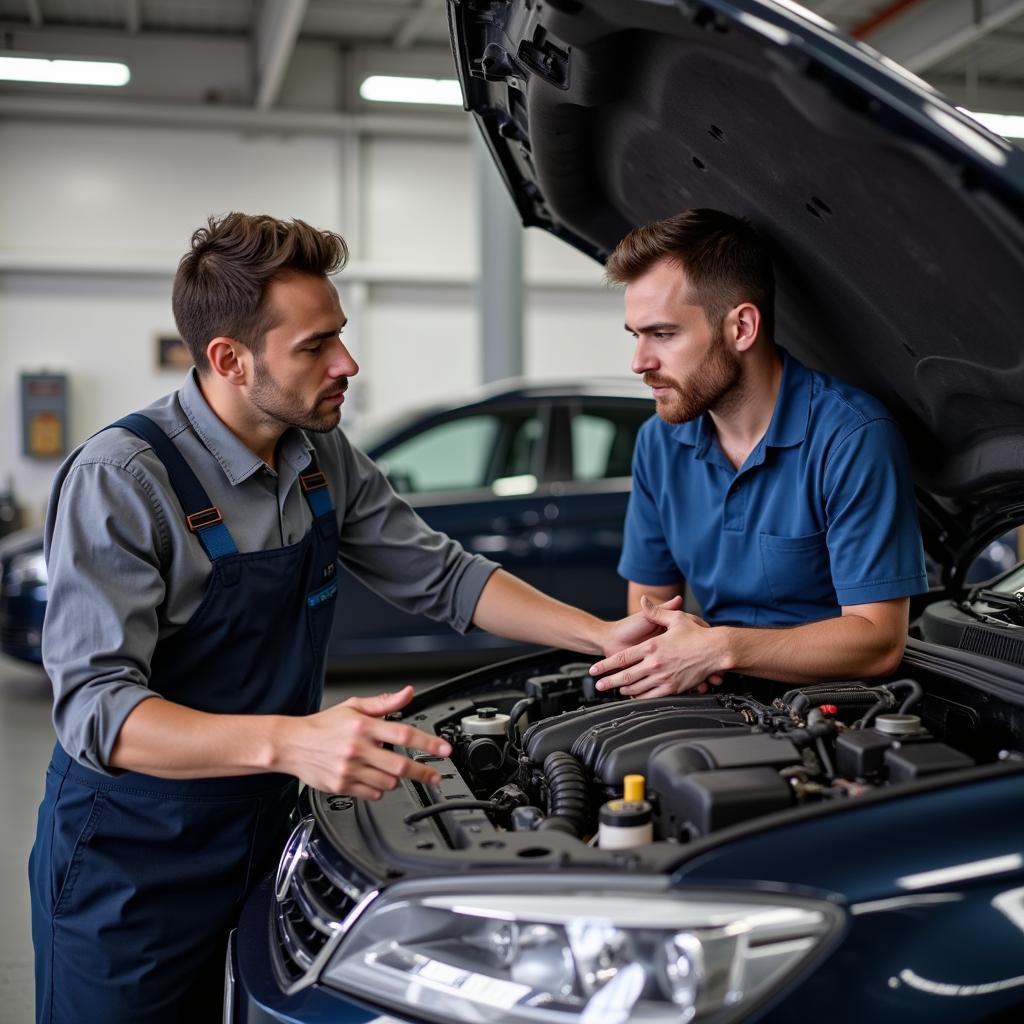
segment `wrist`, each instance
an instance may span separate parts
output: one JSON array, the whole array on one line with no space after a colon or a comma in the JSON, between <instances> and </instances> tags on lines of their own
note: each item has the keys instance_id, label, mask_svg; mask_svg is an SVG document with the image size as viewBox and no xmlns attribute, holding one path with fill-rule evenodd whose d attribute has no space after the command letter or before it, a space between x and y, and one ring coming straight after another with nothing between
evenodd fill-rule
<instances>
[{"instance_id":1,"label":"wrist","mask_svg":"<svg viewBox=\"0 0 1024 1024\"><path fill-rule=\"evenodd\" d=\"M710 628L712 647L712 672L717 673L736 671L740 661L738 647L739 647L740 631L733 627L721 626Z\"/></svg>"},{"instance_id":2,"label":"wrist","mask_svg":"<svg viewBox=\"0 0 1024 1024\"><path fill-rule=\"evenodd\" d=\"M269 772L295 774L292 753L296 748L295 732L304 719L288 716L270 715L265 718L267 726L256 745L256 758L260 769Z\"/></svg>"}]
</instances>

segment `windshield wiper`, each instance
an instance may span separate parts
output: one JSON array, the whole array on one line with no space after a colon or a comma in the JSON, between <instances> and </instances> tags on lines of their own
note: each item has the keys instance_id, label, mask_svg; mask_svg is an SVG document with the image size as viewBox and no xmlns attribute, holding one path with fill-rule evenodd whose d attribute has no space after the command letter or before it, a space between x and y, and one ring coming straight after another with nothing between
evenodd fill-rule
<instances>
[{"instance_id":1,"label":"windshield wiper","mask_svg":"<svg viewBox=\"0 0 1024 1024\"><path fill-rule=\"evenodd\" d=\"M1011 593L1007 593L990 589L982 589L974 597L975 600L979 599L1006 607L1024 609L1024 589Z\"/></svg>"}]
</instances>

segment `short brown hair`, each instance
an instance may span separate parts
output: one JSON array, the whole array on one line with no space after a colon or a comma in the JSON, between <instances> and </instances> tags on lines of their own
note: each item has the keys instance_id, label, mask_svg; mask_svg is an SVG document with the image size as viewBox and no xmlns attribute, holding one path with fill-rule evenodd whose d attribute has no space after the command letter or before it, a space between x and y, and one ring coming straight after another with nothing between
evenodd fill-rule
<instances>
[{"instance_id":1,"label":"short brown hair","mask_svg":"<svg viewBox=\"0 0 1024 1024\"><path fill-rule=\"evenodd\" d=\"M343 238L334 232L317 230L301 220L284 221L265 215L250 215L234 212L219 218L213 217L192 235L190 249L179 262L173 288L172 307L177 327L200 373L210 370L205 350L210 340L221 335L241 341L255 353L261 352L266 332L274 326L273 311L266 304L266 289L273 279L289 272L326 276L342 269L348 261L348 248Z\"/></svg>"},{"instance_id":2,"label":"short brown hair","mask_svg":"<svg viewBox=\"0 0 1024 1024\"><path fill-rule=\"evenodd\" d=\"M748 221L716 210L697 208L636 228L624 237L606 261L606 278L612 283L629 284L663 259L675 262L686 272L696 302L703 307L710 325L718 327L728 312L741 302L752 302L760 311L765 337L773 338L775 282L771 259L764 240Z\"/></svg>"}]
</instances>

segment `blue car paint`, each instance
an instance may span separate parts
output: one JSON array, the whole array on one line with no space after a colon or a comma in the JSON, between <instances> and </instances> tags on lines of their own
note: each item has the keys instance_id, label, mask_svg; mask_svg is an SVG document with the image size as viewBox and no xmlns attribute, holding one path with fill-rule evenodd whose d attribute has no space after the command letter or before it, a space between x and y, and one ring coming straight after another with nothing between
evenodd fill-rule
<instances>
[{"instance_id":1,"label":"blue car paint","mask_svg":"<svg viewBox=\"0 0 1024 1024\"><path fill-rule=\"evenodd\" d=\"M38 585L8 585L3 586L0 595L0 639L4 653L11 657L37 664L42 664L41 636L46 606L46 587Z\"/></svg>"}]
</instances>

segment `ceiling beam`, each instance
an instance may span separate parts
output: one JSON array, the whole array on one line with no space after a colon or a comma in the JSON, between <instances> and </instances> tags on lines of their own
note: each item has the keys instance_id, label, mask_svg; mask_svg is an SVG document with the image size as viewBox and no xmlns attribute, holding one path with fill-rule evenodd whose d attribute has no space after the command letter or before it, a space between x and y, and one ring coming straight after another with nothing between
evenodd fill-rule
<instances>
[{"instance_id":1,"label":"ceiling beam","mask_svg":"<svg viewBox=\"0 0 1024 1024\"><path fill-rule=\"evenodd\" d=\"M132 34L138 34L141 30L142 25L141 16L141 0L125 0L125 19L127 31Z\"/></svg>"},{"instance_id":2,"label":"ceiling beam","mask_svg":"<svg viewBox=\"0 0 1024 1024\"><path fill-rule=\"evenodd\" d=\"M875 24L863 36L866 42L913 72L920 74L952 54L967 47L981 37L1024 14L1024 0L921 0L916 3L901 6L893 16Z\"/></svg>"},{"instance_id":3,"label":"ceiling beam","mask_svg":"<svg viewBox=\"0 0 1024 1024\"><path fill-rule=\"evenodd\" d=\"M38 28L44 27L43 17L40 2L40 0L26 0L26 5L29 19L33 27Z\"/></svg>"},{"instance_id":4,"label":"ceiling beam","mask_svg":"<svg viewBox=\"0 0 1024 1024\"><path fill-rule=\"evenodd\" d=\"M396 48L403 49L407 48L416 42L422 32L430 22L442 18L441 0L420 0L419 7L410 13L393 38L393 44Z\"/></svg>"},{"instance_id":5,"label":"ceiling beam","mask_svg":"<svg viewBox=\"0 0 1024 1024\"><path fill-rule=\"evenodd\" d=\"M276 133L283 135L305 134L324 135L358 135L439 139L465 141L470 123L461 109L438 112L409 114L384 112L352 113L291 110L260 110L245 106L209 105L32 96L25 94L0 94L0 118L63 121L82 123L128 124L152 127L170 125L187 128Z\"/></svg>"},{"instance_id":6,"label":"ceiling beam","mask_svg":"<svg viewBox=\"0 0 1024 1024\"><path fill-rule=\"evenodd\" d=\"M275 103L297 39L307 5L307 0L263 0L255 29L254 43L256 70L256 87L255 104L258 109L269 110Z\"/></svg>"}]
</instances>

